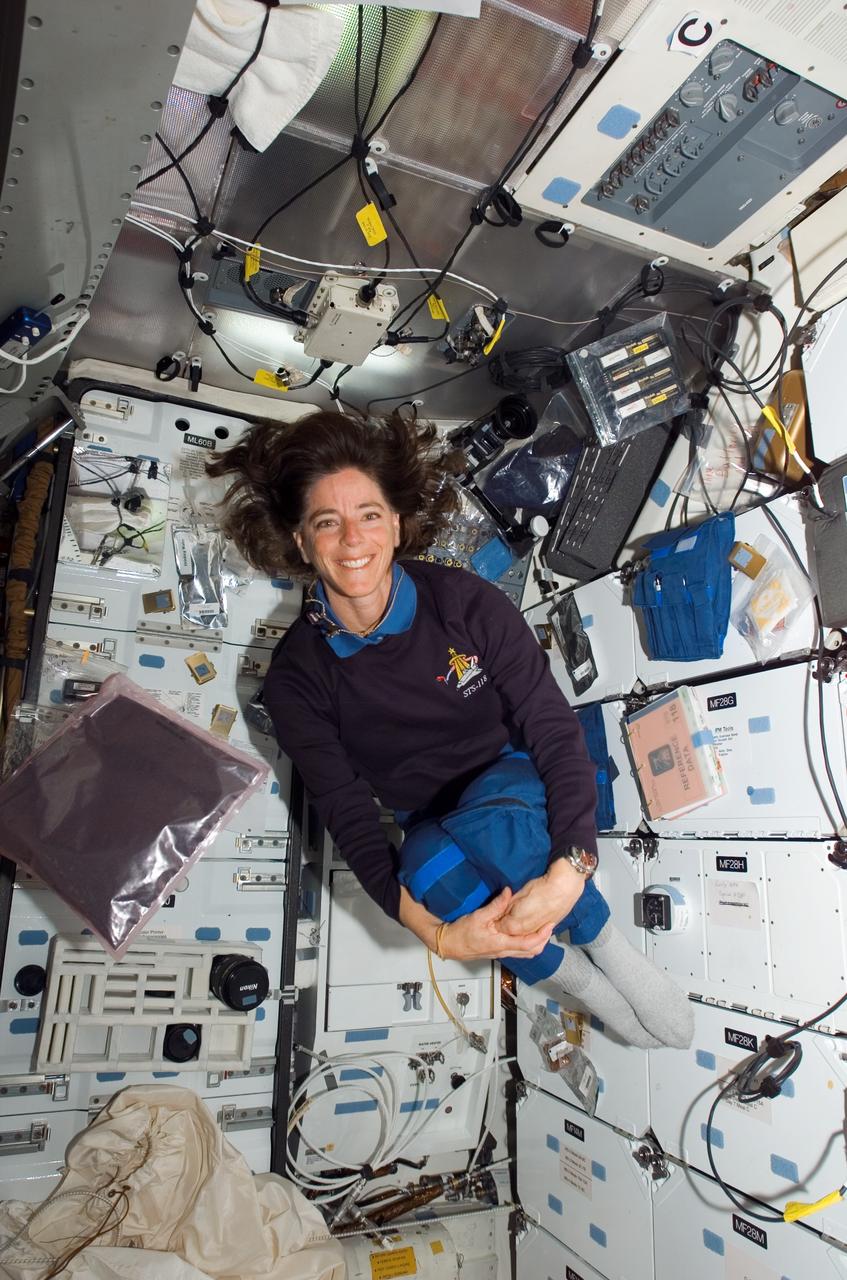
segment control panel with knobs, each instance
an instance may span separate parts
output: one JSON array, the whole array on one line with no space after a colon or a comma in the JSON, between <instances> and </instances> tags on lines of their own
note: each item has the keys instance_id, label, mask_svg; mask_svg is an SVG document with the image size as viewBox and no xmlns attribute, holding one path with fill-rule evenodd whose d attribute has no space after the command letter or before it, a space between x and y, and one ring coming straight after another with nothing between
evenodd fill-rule
<instances>
[{"instance_id":1,"label":"control panel with knobs","mask_svg":"<svg viewBox=\"0 0 847 1280\"><path fill-rule=\"evenodd\" d=\"M764 56L727 39L717 44L635 138L583 200L621 218L666 232L690 243L709 248L721 241L847 134L847 103Z\"/></svg>"}]
</instances>

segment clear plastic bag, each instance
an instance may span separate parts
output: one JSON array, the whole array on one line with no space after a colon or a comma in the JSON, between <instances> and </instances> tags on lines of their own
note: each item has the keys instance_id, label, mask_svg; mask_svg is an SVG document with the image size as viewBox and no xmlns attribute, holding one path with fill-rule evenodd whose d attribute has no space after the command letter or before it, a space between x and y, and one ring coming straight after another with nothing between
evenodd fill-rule
<instances>
[{"instance_id":1,"label":"clear plastic bag","mask_svg":"<svg viewBox=\"0 0 847 1280\"><path fill-rule=\"evenodd\" d=\"M224 558L226 542L222 532L215 530L198 530L187 526L173 529L174 552L179 578L179 594L181 618L185 623L214 630L223 630L228 624L224 586Z\"/></svg>"},{"instance_id":2,"label":"clear plastic bag","mask_svg":"<svg viewBox=\"0 0 847 1280\"><path fill-rule=\"evenodd\" d=\"M44 881L69 906L77 912L110 954L119 959L167 896L246 800L267 781L268 767L168 710L122 675L109 678L98 695L67 716L55 733L0 786L0 851Z\"/></svg>"},{"instance_id":3,"label":"clear plastic bag","mask_svg":"<svg viewBox=\"0 0 847 1280\"><path fill-rule=\"evenodd\" d=\"M783 549L764 535L759 535L752 544L752 550L766 562L751 579L745 572L737 571L733 585L731 622L746 640L761 663L778 655L784 648L794 625L810 603L813 595L812 584ZM738 554L734 550L734 563L738 564Z\"/></svg>"},{"instance_id":4,"label":"clear plastic bag","mask_svg":"<svg viewBox=\"0 0 847 1280\"><path fill-rule=\"evenodd\" d=\"M126 667L87 649L78 649L60 641L47 639L43 652L39 693L39 703L46 704L73 706L97 694L103 682L112 674L126 674Z\"/></svg>"},{"instance_id":5,"label":"clear plastic bag","mask_svg":"<svg viewBox=\"0 0 847 1280\"><path fill-rule=\"evenodd\" d=\"M0 775L4 779L10 776L36 751L48 741L69 716L70 708L54 706L45 707L32 703L18 703L9 721L3 741L2 756L2 769Z\"/></svg>"},{"instance_id":6,"label":"clear plastic bag","mask_svg":"<svg viewBox=\"0 0 847 1280\"><path fill-rule=\"evenodd\" d=\"M598 442L602 445L610 445L672 418L689 407L689 396L679 367L673 333L665 312L657 315L568 354L568 366L587 406Z\"/></svg>"}]
</instances>

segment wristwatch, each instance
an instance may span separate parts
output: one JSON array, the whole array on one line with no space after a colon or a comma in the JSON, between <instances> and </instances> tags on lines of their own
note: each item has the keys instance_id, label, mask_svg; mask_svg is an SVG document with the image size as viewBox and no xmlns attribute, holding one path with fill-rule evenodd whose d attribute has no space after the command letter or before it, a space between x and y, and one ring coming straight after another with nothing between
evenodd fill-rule
<instances>
[{"instance_id":1,"label":"wristwatch","mask_svg":"<svg viewBox=\"0 0 847 1280\"><path fill-rule=\"evenodd\" d=\"M587 878L591 877L597 869L599 860L596 854L579 846L570 845L551 853L550 864L559 859L567 861L581 874Z\"/></svg>"}]
</instances>

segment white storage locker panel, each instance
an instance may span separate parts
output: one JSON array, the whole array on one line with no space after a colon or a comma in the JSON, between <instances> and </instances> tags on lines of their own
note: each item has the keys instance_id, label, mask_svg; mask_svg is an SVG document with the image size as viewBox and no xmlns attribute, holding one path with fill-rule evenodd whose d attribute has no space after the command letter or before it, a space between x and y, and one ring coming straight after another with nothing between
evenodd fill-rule
<instances>
[{"instance_id":1,"label":"white storage locker panel","mask_svg":"<svg viewBox=\"0 0 847 1280\"><path fill-rule=\"evenodd\" d=\"M450 1023L434 992L430 978L426 948L403 927L385 915L361 887L351 871L337 871L332 875L328 967L327 1031L337 1031L433 1022L442 1024L446 1034ZM432 958L439 989L455 1015L465 1023L493 1017L493 967L491 962L463 963Z\"/></svg>"},{"instance_id":2,"label":"white storage locker panel","mask_svg":"<svg viewBox=\"0 0 847 1280\"><path fill-rule=\"evenodd\" d=\"M654 1200L655 1280L737 1280L843 1280L847 1275L847 1254L801 1226L783 1223L767 1224L753 1220L734 1208L715 1182L689 1169L672 1167L671 1177L657 1187ZM807 1220L809 1225L821 1229L817 1216Z\"/></svg>"},{"instance_id":3,"label":"white storage locker panel","mask_svg":"<svg viewBox=\"0 0 847 1280\"><path fill-rule=\"evenodd\" d=\"M65 1109L60 1111L52 1109L49 1100L39 1108L33 1104L27 1113L15 1116L1 1115L0 1121L0 1201L18 1200L38 1204L53 1192L62 1172L67 1148L72 1140L88 1123L88 1113Z\"/></svg>"},{"instance_id":4,"label":"white storage locker panel","mask_svg":"<svg viewBox=\"0 0 847 1280\"><path fill-rule=\"evenodd\" d=\"M576 706L630 693L636 680L634 611L625 602L624 587L618 574L609 574L604 577L579 587L572 593L591 647L598 676L588 690L581 694L576 693L554 633L549 654L552 672L570 704ZM543 623L550 616L551 604L543 603L526 616L534 624Z\"/></svg>"},{"instance_id":5,"label":"white storage locker panel","mask_svg":"<svg viewBox=\"0 0 847 1280\"><path fill-rule=\"evenodd\" d=\"M653 1280L652 1214L650 1180L635 1161L634 1152L642 1145L617 1133L614 1129L547 1094L531 1087L517 1114L517 1174L519 1194L527 1215L610 1280Z\"/></svg>"},{"instance_id":6,"label":"white storage locker panel","mask_svg":"<svg viewBox=\"0 0 847 1280\"><path fill-rule=\"evenodd\" d=\"M818 694L812 664L802 663L725 678L696 687L696 691L723 767L728 793L678 818L650 822L659 835L711 837L731 836L746 837L788 836L823 838L836 834L836 810L826 776L818 720ZM847 707L847 677L837 676L823 685L826 740L834 777L841 796L847 795L847 754L845 750L845 711Z\"/></svg>"},{"instance_id":7,"label":"white storage locker panel","mask_svg":"<svg viewBox=\"0 0 847 1280\"><path fill-rule=\"evenodd\" d=\"M525 1077L540 1088L573 1105L581 1107L581 1103L559 1074L545 1070L538 1049L531 1039L531 1015L540 1003L557 1017L564 1013L567 1025L579 1027L582 1047L597 1071L598 1079L597 1118L635 1135L641 1135L650 1124L648 1075L646 1051L626 1045L609 1033L581 1002L565 995L553 984L549 982L532 987L518 984L519 1011L517 1016L518 1058ZM599 867L594 879L610 906L613 920L630 943L643 954L647 944L644 930L635 924L634 903L643 885L643 862L629 852L629 841L608 837L599 837Z\"/></svg>"},{"instance_id":8,"label":"white storage locker panel","mask_svg":"<svg viewBox=\"0 0 847 1280\"><path fill-rule=\"evenodd\" d=\"M625 704L619 700L601 704L608 753L612 763L611 773L615 812L614 832L626 833L635 832L642 820L640 791L634 774L625 740L623 724L625 713Z\"/></svg>"},{"instance_id":9,"label":"white storage locker panel","mask_svg":"<svg viewBox=\"0 0 847 1280\"><path fill-rule=\"evenodd\" d=\"M652 660L647 656L641 612L630 607L635 627L635 676L647 687L681 684L725 671L758 668L758 660L748 643L730 621L720 658L687 662L658 659ZM783 527L804 566L810 568L806 546L806 532L797 497L786 496L767 505ZM765 535L773 545L781 550L794 568L794 563L777 529L773 527L761 507L738 515L736 522L736 539L752 545L759 535ZM784 647L777 656L781 658L812 652L817 649L817 627L813 604L810 600L789 633ZM737 570L730 569L734 580L740 576Z\"/></svg>"},{"instance_id":10,"label":"white storage locker panel","mask_svg":"<svg viewBox=\"0 0 847 1280\"><path fill-rule=\"evenodd\" d=\"M516 1247L516 1280L607 1280L599 1272L541 1227L532 1227L523 1235L518 1237Z\"/></svg>"},{"instance_id":11,"label":"white storage locker panel","mask_svg":"<svg viewBox=\"0 0 847 1280\"><path fill-rule=\"evenodd\" d=\"M777 1098L744 1105L728 1097L718 1105L713 1124L713 1153L720 1175L729 1184L782 1209L789 1200L815 1201L843 1184L845 1164L844 1114L847 1065L841 1056L843 1042L834 1037L806 1031L801 1037L804 1058ZM782 1035L787 1027L731 1010L695 1004L695 1035L689 1051L667 1050L649 1050L653 1129L663 1149L701 1171L709 1172L705 1138L707 1117L717 1089L728 1082L729 1075L761 1048L766 1035ZM847 1204L843 1201L816 1216L810 1224L847 1244Z\"/></svg>"},{"instance_id":12,"label":"white storage locker panel","mask_svg":"<svg viewBox=\"0 0 847 1280\"><path fill-rule=\"evenodd\" d=\"M836 844L823 841L677 841L661 839L656 856L644 865L646 891L674 896L685 913L671 932L647 931L649 951L656 966L671 974L685 989L707 1001L745 1007L749 1012L791 1021L805 1021L835 1002L847 985L847 945L844 922L847 917L847 876L828 859ZM842 1008L826 1021L831 1030L847 1031L847 1009ZM807 922L813 922L814 946L810 946Z\"/></svg>"}]
</instances>

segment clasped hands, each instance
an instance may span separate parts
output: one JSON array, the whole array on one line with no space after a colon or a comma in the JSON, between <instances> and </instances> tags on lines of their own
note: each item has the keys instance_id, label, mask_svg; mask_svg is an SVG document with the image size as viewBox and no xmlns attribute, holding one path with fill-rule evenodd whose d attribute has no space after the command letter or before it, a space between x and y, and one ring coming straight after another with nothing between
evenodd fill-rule
<instances>
[{"instance_id":1,"label":"clasped hands","mask_svg":"<svg viewBox=\"0 0 847 1280\"><path fill-rule=\"evenodd\" d=\"M554 862L545 874L529 881L516 894L507 888L485 906L449 924L441 933L441 952L444 958L462 960L516 958L530 958L538 955L550 939L553 930L574 907L585 887L585 877L568 862L560 859Z\"/></svg>"}]
</instances>

